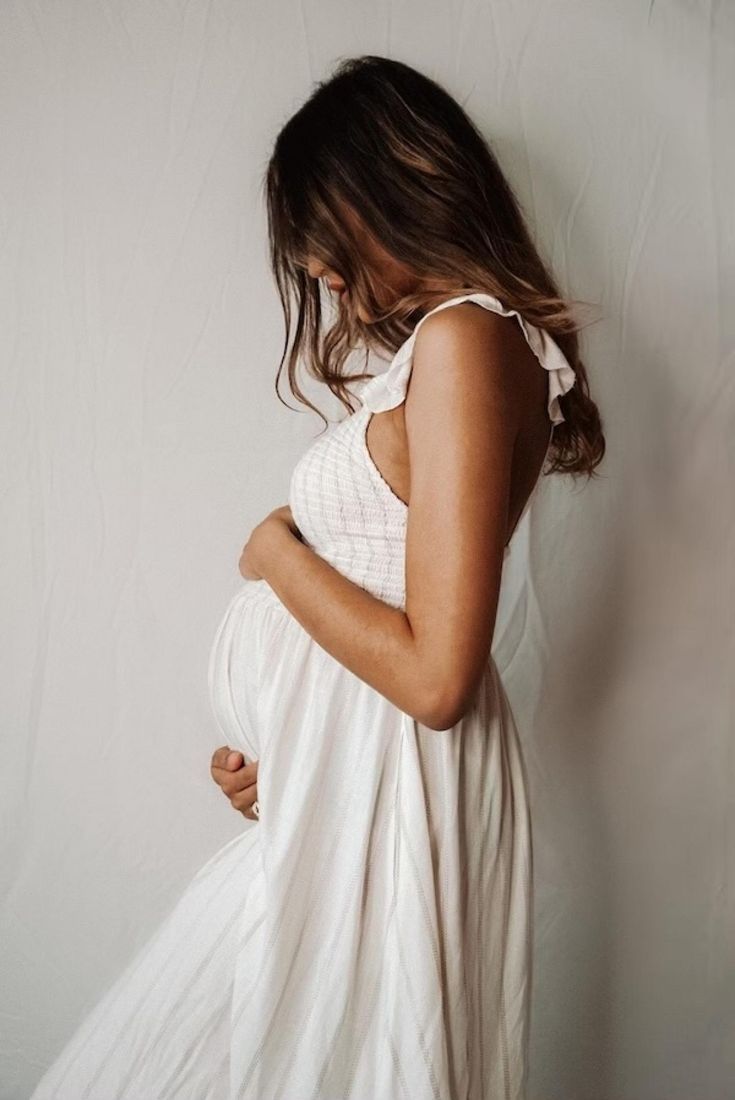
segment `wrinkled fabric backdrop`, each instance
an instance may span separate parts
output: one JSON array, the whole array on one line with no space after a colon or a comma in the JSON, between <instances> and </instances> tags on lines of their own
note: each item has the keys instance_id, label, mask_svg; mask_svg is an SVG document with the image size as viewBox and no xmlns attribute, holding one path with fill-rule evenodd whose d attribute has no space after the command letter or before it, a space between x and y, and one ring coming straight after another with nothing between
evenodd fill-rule
<instances>
[{"instance_id":1,"label":"wrinkled fabric backdrop","mask_svg":"<svg viewBox=\"0 0 735 1100\"><path fill-rule=\"evenodd\" d=\"M214 630L239 582L238 555L253 526L286 499L291 468L322 426L316 415L281 405L272 388L283 341L281 313L268 267L261 179L276 131L340 57L373 52L407 61L446 84L490 138L565 292L596 305L580 340L610 448L596 483L550 478L530 516L505 580L496 647L522 736L531 783L536 892L530 1100L731 1100L735 1095L732 711L725 678L733 666L733 450L735 5L710 1L495 0L461 3L63 2L17 0L0 7L2 406L2 943L0 1097L22 1100L81 1018L161 920L200 865L243 826L208 774L218 740L207 698L206 668ZM312 385L308 391L334 420L342 408ZM527 555L532 581L517 584Z\"/></svg>"}]
</instances>

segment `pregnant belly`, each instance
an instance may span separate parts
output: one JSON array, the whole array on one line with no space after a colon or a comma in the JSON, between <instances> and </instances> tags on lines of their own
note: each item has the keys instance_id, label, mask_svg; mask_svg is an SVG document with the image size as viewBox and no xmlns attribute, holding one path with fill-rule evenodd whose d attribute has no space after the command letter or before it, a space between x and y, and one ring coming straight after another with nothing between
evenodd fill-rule
<instances>
[{"instance_id":1,"label":"pregnant belly","mask_svg":"<svg viewBox=\"0 0 735 1100\"><path fill-rule=\"evenodd\" d=\"M244 581L243 586L230 601L217 629L210 652L208 671L208 681L210 705L223 742L243 752L247 760L259 759L262 751L257 705L266 648L275 630L282 629L285 620L293 618L265 581Z\"/></svg>"}]
</instances>

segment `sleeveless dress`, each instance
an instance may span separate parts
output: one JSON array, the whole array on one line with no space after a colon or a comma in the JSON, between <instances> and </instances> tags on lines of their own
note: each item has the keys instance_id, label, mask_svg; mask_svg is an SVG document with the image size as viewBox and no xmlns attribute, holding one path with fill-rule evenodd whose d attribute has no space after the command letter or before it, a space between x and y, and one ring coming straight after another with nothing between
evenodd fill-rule
<instances>
[{"instance_id":1,"label":"sleeveless dress","mask_svg":"<svg viewBox=\"0 0 735 1100\"><path fill-rule=\"evenodd\" d=\"M78 1027L31 1097L36 1100L525 1100L531 960L532 848L525 768L511 709L492 654L472 709L453 727L441 732L423 726L341 665L308 635L264 580L243 582L226 609L212 645L208 676L218 739L258 760L259 821L250 821L200 869L158 929ZM405 607L404 545L408 510L373 464L364 437L371 414L395 407L405 399L416 332L428 315L467 299L505 316L514 314L547 375L550 426L564 419L557 399L575 383L574 371L552 339L486 293L471 293L448 300L426 313L383 373L362 383L360 410L337 423L308 448L293 471L288 501L305 542L341 572L391 606Z\"/></svg>"}]
</instances>

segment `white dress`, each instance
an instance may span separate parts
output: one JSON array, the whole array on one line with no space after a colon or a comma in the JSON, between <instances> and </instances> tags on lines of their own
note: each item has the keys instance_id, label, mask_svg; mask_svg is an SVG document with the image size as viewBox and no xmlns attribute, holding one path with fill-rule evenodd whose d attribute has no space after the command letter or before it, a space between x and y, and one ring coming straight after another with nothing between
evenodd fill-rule
<instances>
[{"instance_id":1,"label":"white dress","mask_svg":"<svg viewBox=\"0 0 735 1100\"><path fill-rule=\"evenodd\" d=\"M471 712L446 732L424 727L335 660L300 626L265 581L245 581L227 608L211 649L209 686L220 739L259 761L260 820L249 822L200 869L158 929L78 1027L33 1093L32 1100L493 1100L525 1099L531 965L532 847L525 770L511 710L492 655ZM404 607L404 553L407 510L373 464L364 440L370 415L399 405L405 397L416 330L429 314L467 299L517 320L548 375L550 422L563 420L557 398L574 384L574 372L551 338L483 292L450 298L425 315L383 373L362 384L360 410L332 426L304 454L293 471L289 503L304 540L341 572L390 605Z\"/></svg>"}]
</instances>

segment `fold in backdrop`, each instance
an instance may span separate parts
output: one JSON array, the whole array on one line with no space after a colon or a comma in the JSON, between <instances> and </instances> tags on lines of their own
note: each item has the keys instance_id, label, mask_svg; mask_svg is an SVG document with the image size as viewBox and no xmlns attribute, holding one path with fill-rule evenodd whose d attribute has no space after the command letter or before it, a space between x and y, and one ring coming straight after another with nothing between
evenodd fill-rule
<instances>
[{"instance_id":1,"label":"fold in backdrop","mask_svg":"<svg viewBox=\"0 0 735 1100\"><path fill-rule=\"evenodd\" d=\"M725 687L733 656L733 453L735 5L693 0L527 0L450 3L153 3L16 2L0 8L0 175L3 567L0 1098L23 1100L81 1018L152 932L202 862L243 826L208 774L218 740L207 697L207 661L216 626L239 581L237 557L253 526L285 500L291 468L322 425L312 413L285 409L272 390L284 332L267 261L261 178L276 130L341 56L375 52L407 61L446 84L489 136L564 291L600 306L581 343L610 448L596 483L549 478L517 536L504 579L495 648L520 728L531 784L536 884L530 1100L732 1100L735 1094L732 709ZM341 410L312 387L309 392L334 419Z\"/></svg>"}]
</instances>

